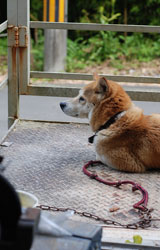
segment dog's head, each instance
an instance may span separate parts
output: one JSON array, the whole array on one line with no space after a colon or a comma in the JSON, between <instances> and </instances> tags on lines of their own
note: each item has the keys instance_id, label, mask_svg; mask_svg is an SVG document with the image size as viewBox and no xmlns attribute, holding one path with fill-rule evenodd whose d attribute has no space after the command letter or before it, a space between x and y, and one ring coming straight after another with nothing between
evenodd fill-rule
<instances>
[{"instance_id":1,"label":"dog's head","mask_svg":"<svg viewBox=\"0 0 160 250\"><path fill-rule=\"evenodd\" d=\"M62 102L61 101L60 106L64 113L70 116L82 118L87 118L91 119L91 117L93 113L93 111L103 112L104 108L105 110L109 109L110 111L113 110L120 111L117 109L126 110L125 106L126 106L131 103L131 101L129 97L125 92L120 85L111 81L108 81L106 78L95 75L94 77L95 81L87 85L82 89L79 91L79 95L71 100L71 101L66 102Z\"/></svg>"},{"instance_id":2,"label":"dog's head","mask_svg":"<svg viewBox=\"0 0 160 250\"><path fill-rule=\"evenodd\" d=\"M97 103L98 103L104 98L108 91L108 87L107 80L104 78L100 78L98 79L97 79L93 82L87 85L82 89L79 91L79 95L71 100L72 101L62 102L61 101L60 106L64 113L70 116L82 118L88 118L89 113L91 112Z\"/></svg>"}]
</instances>

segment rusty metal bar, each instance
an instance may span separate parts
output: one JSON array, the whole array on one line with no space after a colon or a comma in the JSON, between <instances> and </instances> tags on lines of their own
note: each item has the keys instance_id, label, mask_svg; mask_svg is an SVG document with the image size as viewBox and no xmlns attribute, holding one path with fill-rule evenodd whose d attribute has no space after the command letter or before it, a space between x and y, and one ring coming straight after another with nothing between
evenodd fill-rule
<instances>
[{"instance_id":1,"label":"rusty metal bar","mask_svg":"<svg viewBox=\"0 0 160 250\"><path fill-rule=\"evenodd\" d=\"M8 75L0 84L0 90L1 90L5 87L7 86L8 82Z\"/></svg>"},{"instance_id":2,"label":"rusty metal bar","mask_svg":"<svg viewBox=\"0 0 160 250\"><path fill-rule=\"evenodd\" d=\"M73 73L52 72L45 72L35 71L31 71L31 75L30 73L31 78L42 78L56 79L81 80L86 80L90 81L93 80L93 75L91 74ZM143 83L155 83L159 84L160 82L160 77L154 77L144 76L138 77L126 75L125 76L119 75L115 75L99 74L99 75L107 78L107 79L119 82L124 82Z\"/></svg>"},{"instance_id":3,"label":"rusty metal bar","mask_svg":"<svg viewBox=\"0 0 160 250\"><path fill-rule=\"evenodd\" d=\"M83 30L102 31L107 31L126 32L132 32L151 33L160 33L160 26L156 26L140 25L136 25L108 24L87 23L67 23L45 22L35 21L31 21L30 23L30 27L33 28L52 29L57 29L76 30Z\"/></svg>"},{"instance_id":4,"label":"rusty metal bar","mask_svg":"<svg viewBox=\"0 0 160 250\"><path fill-rule=\"evenodd\" d=\"M8 21L6 19L6 21L0 24L0 33L7 29L7 27Z\"/></svg>"}]
</instances>

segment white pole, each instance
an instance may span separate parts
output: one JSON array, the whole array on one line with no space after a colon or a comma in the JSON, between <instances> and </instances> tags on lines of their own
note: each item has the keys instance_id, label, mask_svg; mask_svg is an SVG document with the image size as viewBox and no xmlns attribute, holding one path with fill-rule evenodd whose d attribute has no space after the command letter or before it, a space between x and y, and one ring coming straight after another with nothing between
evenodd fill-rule
<instances>
[{"instance_id":1,"label":"white pole","mask_svg":"<svg viewBox=\"0 0 160 250\"><path fill-rule=\"evenodd\" d=\"M65 30L59 30L45 29L45 36L44 55L44 71L53 72L61 71L65 71L66 62L67 48L67 31ZM65 17L65 23L67 20L67 0L65 0L65 11L64 9Z\"/></svg>"}]
</instances>

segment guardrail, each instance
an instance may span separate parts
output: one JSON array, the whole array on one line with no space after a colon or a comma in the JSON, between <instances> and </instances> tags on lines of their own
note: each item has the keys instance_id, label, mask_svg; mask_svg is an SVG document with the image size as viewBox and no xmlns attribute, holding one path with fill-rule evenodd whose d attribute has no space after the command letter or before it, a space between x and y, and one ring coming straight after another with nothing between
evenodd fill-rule
<instances>
[{"instance_id":1,"label":"guardrail","mask_svg":"<svg viewBox=\"0 0 160 250\"><path fill-rule=\"evenodd\" d=\"M56 79L75 80L86 80L90 81L93 79L93 75L89 74L75 73L67 73L51 72L31 71L30 75L32 79L33 78L41 78L41 79L45 78ZM107 79L119 82L123 82L142 83L160 83L160 77L141 76L138 77L126 75L124 76L120 75L116 75L98 74L101 76L107 77Z\"/></svg>"},{"instance_id":2,"label":"guardrail","mask_svg":"<svg viewBox=\"0 0 160 250\"><path fill-rule=\"evenodd\" d=\"M98 31L106 31L125 32L132 32L151 33L160 33L160 26L156 26L140 25L133 25L115 24L106 24L88 23L69 23L51 22L32 21L30 23L30 27L32 28L51 29L58 29L75 30L79 30Z\"/></svg>"},{"instance_id":3,"label":"guardrail","mask_svg":"<svg viewBox=\"0 0 160 250\"><path fill-rule=\"evenodd\" d=\"M102 25L104 24L74 23L63 23L31 21L30 24L30 28L52 29L57 29L78 30L99 31L101 30L106 31L127 32L135 32L152 33L157 32L155 33L160 33L160 26L135 25L108 24ZM31 71L30 77L41 78L63 79L80 80L92 80L92 75L86 74L78 74L50 72L39 72ZM145 76L138 77L130 76L124 75L126 76L118 75L102 75L107 77L108 79L120 82L124 82L145 83L160 83L160 77L152 77L148 76L144 77Z\"/></svg>"},{"instance_id":4,"label":"guardrail","mask_svg":"<svg viewBox=\"0 0 160 250\"><path fill-rule=\"evenodd\" d=\"M135 25L107 24L79 23L56 23L48 22L30 21L30 28L53 29L79 30L97 31L101 31L101 30L105 31L126 32L135 32L152 33L157 32L155 33L160 33L160 26ZM61 86L55 86L48 85L45 87L44 85L38 84L35 86L34 84L30 84L27 88L27 94L34 95L39 94L37 95L62 96L66 96L71 97L79 92L79 87L69 85ZM130 96L133 100L144 101L160 101L160 90L158 87L154 87L148 86L147 88L135 86L124 86L125 89ZM76 80L86 80L90 81L94 78L91 74L73 73L68 73L50 72L30 71L30 78L42 78L40 79L46 78L53 79ZM160 77L141 76L135 77L137 76L121 75L114 75L100 74L101 76L105 76L107 79L119 82L141 83L150 84L160 84Z\"/></svg>"}]
</instances>

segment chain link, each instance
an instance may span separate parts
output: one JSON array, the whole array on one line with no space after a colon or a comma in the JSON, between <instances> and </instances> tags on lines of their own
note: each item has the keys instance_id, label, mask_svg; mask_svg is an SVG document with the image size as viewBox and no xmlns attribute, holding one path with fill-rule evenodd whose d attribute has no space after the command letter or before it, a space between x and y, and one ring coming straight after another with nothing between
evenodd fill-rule
<instances>
[{"instance_id":1,"label":"chain link","mask_svg":"<svg viewBox=\"0 0 160 250\"><path fill-rule=\"evenodd\" d=\"M147 228L151 226L152 219L152 215L151 214L153 210L153 209L144 208L146 209L143 211L139 211L139 220L136 222L135 223L123 224L119 222L112 220L106 219L91 213L87 212L82 212L75 209L69 208L64 208L52 206L44 205L40 205L36 207L39 208L43 210L54 211L66 212L67 211L74 211L75 214L85 217L90 218L103 223L109 225L119 226L124 228L133 229L143 228L143 229ZM160 220L160 219L156 219L159 220ZM154 220L155 222L155 219Z\"/></svg>"}]
</instances>

